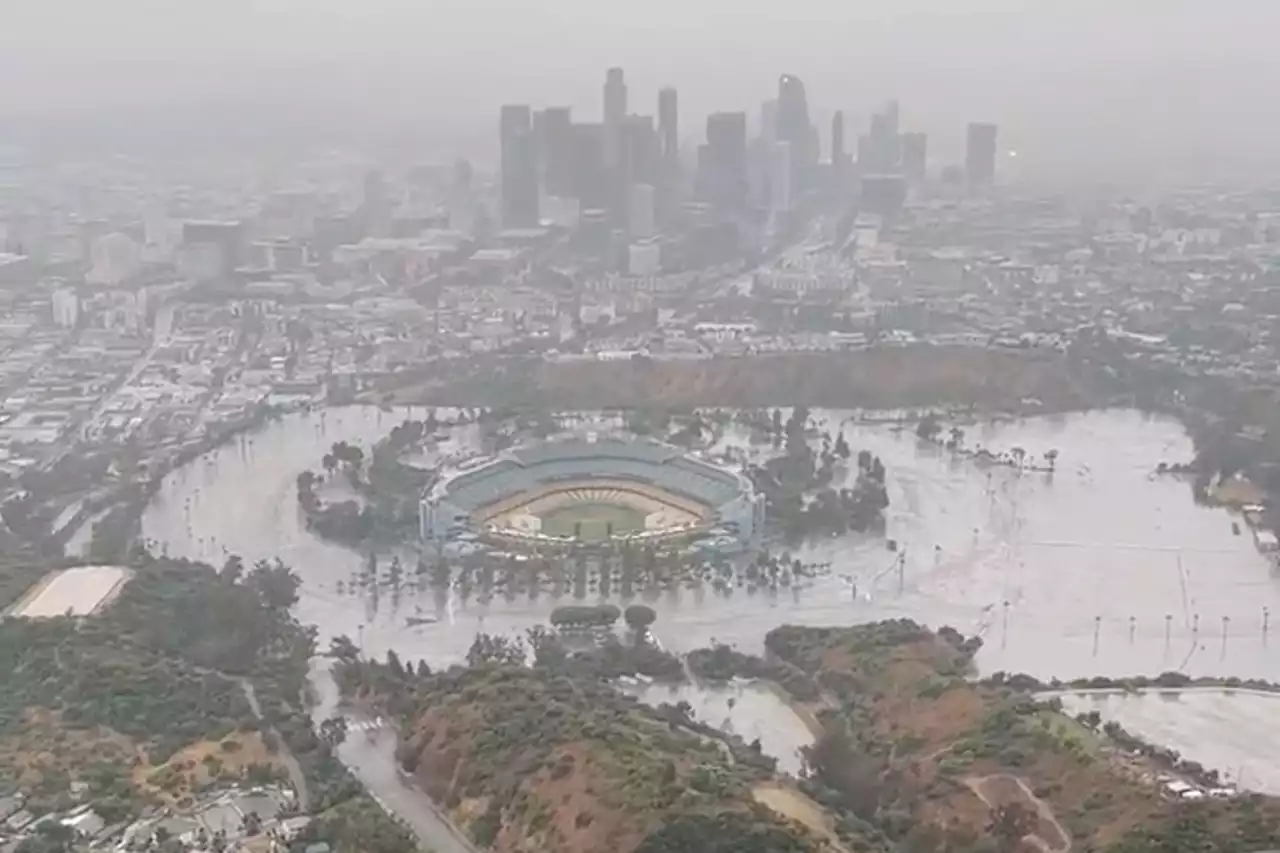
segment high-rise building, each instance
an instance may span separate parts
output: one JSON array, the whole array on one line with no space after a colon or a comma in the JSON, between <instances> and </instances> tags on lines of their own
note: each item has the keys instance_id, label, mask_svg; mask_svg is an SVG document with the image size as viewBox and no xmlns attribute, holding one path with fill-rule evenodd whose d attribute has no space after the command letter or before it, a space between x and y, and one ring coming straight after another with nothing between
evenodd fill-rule
<instances>
[{"instance_id":1,"label":"high-rise building","mask_svg":"<svg viewBox=\"0 0 1280 853\"><path fill-rule=\"evenodd\" d=\"M927 134L920 132L910 132L902 134L902 172L909 181L917 182L925 179L927 175L927 147L928 139Z\"/></svg>"},{"instance_id":2,"label":"high-rise building","mask_svg":"<svg viewBox=\"0 0 1280 853\"><path fill-rule=\"evenodd\" d=\"M653 185L640 183L634 185L630 188L629 233L633 238L642 239L653 237L656 231L656 192Z\"/></svg>"},{"instance_id":3,"label":"high-rise building","mask_svg":"<svg viewBox=\"0 0 1280 853\"><path fill-rule=\"evenodd\" d=\"M667 87L660 90L658 97L658 131L661 139L662 157L669 171L679 168L679 141L678 96L676 88Z\"/></svg>"},{"instance_id":4,"label":"high-rise building","mask_svg":"<svg viewBox=\"0 0 1280 853\"><path fill-rule=\"evenodd\" d=\"M991 186L995 180L998 127L991 123L972 123L968 125L966 152L966 176L970 186Z\"/></svg>"},{"instance_id":5,"label":"high-rise building","mask_svg":"<svg viewBox=\"0 0 1280 853\"><path fill-rule=\"evenodd\" d=\"M747 118L744 112L722 112L709 115L706 124L707 144L700 149L698 182L701 195L707 200L722 208L738 208L746 202L748 190Z\"/></svg>"},{"instance_id":6,"label":"high-rise building","mask_svg":"<svg viewBox=\"0 0 1280 853\"><path fill-rule=\"evenodd\" d=\"M540 112L535 123L538 130L536 137L541 174L547 195L567 198L573 195L573 164L574 152L572 114L569 107L550 107Z\"/></svg>"},{"instance_id":7,"label":"high-rise building","mask_svg":"<svg viewBox=\"0 0 1280 853\"><path fill-rule=\"evenodd\" d=\"M629 114L623 122L619 163L619 169L628 185L635 183L657 184L662 174L663 155L661 138L654 126L653 117Z\"/></svg>"},{"instance_id":8,"label":"high-rise building","mask_svg":"<svg viewBox=\"0 0 1280 853\"><path fill-rule=\"evenodd\" d=\"M539 219L538 153L532 125L532 113L528 105L506 105L501 108L500 119L502 223L505 228L523 228L536 227Z\"/></svg>"},{"instance_id":9,"label":"high-rise building","mask_svg":"<svg viewBox=\"0 0 1280 853\"><path fill-rule=\"evenodd\" d=\"M791 192L801 192L810 185L817 165L818 155L814 131L810 119L806 91L803 83L796 75L784 74L779 79L775 136L777 142L790 144L791 178Z\"/></svg>"},{"instance_id":10,"label":"high-rise building","mask_svg":"<svg viewBox=\"0 0 1280 853\"><path fill-rule=\"evenodd\" d=\"M866 138L865 147L860 146L859 159L860 169L863 174L893 174L899 172L901 156L901 142L898 130L899 119L897 101L891 102L886 109L872 116L869 132Z\"/></svg>"},{"instance_id":11,"label":"high-rise building","mask_svg":"<svg viewBox=\"0 0 1280 853\"><path fill-rule=\"evenodd\" d=\"M834 190L840 191L846 185L849 169L849 159L846 151L845 134L845 118L842 111L837 111L832 119L831 152L831 179Z\"/></svg>"},{"instance_id":12,"label":"high-rise building","mask_svg":"<svg viewBox=\"0 0 1280 853\"><path fill-rule=\"evenodd\" d=\"M627 115L628 94L623 69L616 67L608 69L603 90L603 119L605 139L605 166L613 169L618 162L621 144L620 136L622 126Z\"/></svg>"},{"instance_id":13,"label":"high-rise building","mask_svg":"<svg viewBox=\"0 0 1280 853\"><path fill-rule=\"evenodd\" d=\"M776 213L784 213L790 211L792 206L792 181L795 174L794 161L794 152L790 142L780 141L774 144L770 156L770 210Z\"/></svg>"},{"instance_id":14,"label":"high-rise building","mask_svg":"<svg viewBox=\"0 0 1280 853\"><path fill-rule=\"evenodd\" d=\"M777 139L778 103L776 99L765 100L761 105L760 118L760 139L771 149L773 144Z\"/></svg>"},{"instance_id":15,"label":"high-rise building","mask_svg":"<svg viewBox=\"0 0 1280 853\"><path fill-rule=\"evenodd\" d=\"M573 195L580 201L580 211L600 210L606 207L609 192L608 175L605 164L605 143L604 126L600 124L574 124L573 129Z\"/></svg>"}]
</instances>

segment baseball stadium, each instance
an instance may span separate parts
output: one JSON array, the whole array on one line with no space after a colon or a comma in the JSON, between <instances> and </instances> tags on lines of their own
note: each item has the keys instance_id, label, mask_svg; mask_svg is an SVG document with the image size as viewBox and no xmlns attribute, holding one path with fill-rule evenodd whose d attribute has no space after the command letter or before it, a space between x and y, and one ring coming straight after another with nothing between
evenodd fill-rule
<instances>
[{"instance_id":1,"label":"baseball stadium","mask_svg":"<svg viewBox=\"0 0 1280 853\"><path fill-rule=\"evenodd\" d=\"M420 532L423 543L442 547L453 541L485 541L509 547L571 547L666 543L708 534L746 546L763 526L764 503L746 476L661 442L587 436L544 441L508 450L500 455L471 459L443 473L424 495L420 507Z\"/></svg>"}]
</instances>

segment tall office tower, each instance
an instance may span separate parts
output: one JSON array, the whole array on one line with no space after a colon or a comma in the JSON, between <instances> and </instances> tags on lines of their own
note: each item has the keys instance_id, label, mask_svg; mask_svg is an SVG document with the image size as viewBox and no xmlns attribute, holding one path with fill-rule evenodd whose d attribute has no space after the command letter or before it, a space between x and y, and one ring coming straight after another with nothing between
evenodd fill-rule
<instances>
[{"instance_id":1,"label":"tall office tower","mask_svg":"<svg viewBox=\"0 0 1280 853\"><path fill-rule=\"evenodd\" d=\"M678 93L675 88L668 87L660 90L658 97L658 131L661 138L662 158L670 170L678 169L679 159Z\"/></svg>"},{"instance_id":2,"label":"tall office tower","mask_svg":"<svg viewBox=\"0 0 1280 853\"><path fill-rule=\"evenodd\" d=\"M663 160L661 138L654 126L653 118L649 116L629 115L624 120L620 136L621 142L619 162L619 170L628 184L637 183L656 184L661 176Z\"/></svg>"},{"instance_id":3,"label":"tall office tower","mask_svg":"<svg viewBox=\"0 0 1280 853\"><path fill-rule=\"evenodd\" d=\"M748 183L747 116L742 112L723 112L710 115L706 123L706 145L701 149L698 180L700 195L720 208L733 209L741 207L747 201Z\"/></svg>"},{"instance_id":4,"label":"tall office tower","mask_svg":"<svg viewBox=\"0 0 1280 853\"><path fill-rule=\"evenodd\" d=\"M540 170L547 195L567 198L573 195L573 130L571 109L567 107L549 107L535 115L536 138Z\"/></svg>"},{"instance_id":5,"label":"tall office tower","mask_svg":"<svg viewBox=\"0 0 1280 853\"><path fill-rule=\"evenodd\" d=\"M574 124L573 129L573 195L580 201L580 211L600 210L606 207L609 193L608 174L605 165L605 139L603 124Z\"/></svg>"},{"instance_id":6,"label":"tall office tower","mask_svg":"<svg viewBox=\"0 0 1280 853\"><path fill-rule=\"evenodd\" d=\"M837 111L832 120L831 151L831 181L833 189L837 191L842 190L847 181L849 170L849 162L845 144L845 119L842 111Z\"/></svg>"},{"instance_id":7,"label":"tall office tower","mask_svg":"<svg viewBox=\"0 0 1280 853\"><path fill-rule=\"evenodd\" d=\"M920 132L908 132L901 135L902 165L902 172L909 181L916 182L924 180L927 175L927 148L928 138L926 133Z\"/></svg>"},{"instance_id":8,"label":"tall office tower","mask_svg":"<svg viewBox=\"0 0 1280 853\"><path fill-rule=\"evenodd\" d=\"M505 228L519 228L536 227L539 219L538 202L538 153L532 125L532 113L528 105L506 105L501 108L500 119L502 221Z\"/></svg>"},{"instance_id":9,"label":"tall office tower","mask_svg":"<svg viewBox=\"0 0 1280 853\"><path fill-rule=\"evenodd\" d=\"M784 213L790 211L792 206L792 181L795 173L794 162L794 152L790 142L780 141L775 143L770 155L770 210L776 213Z\"/></svg>"},{"instance_id":10,"label":"tall office tower","mask_svg":"<svg viewBox=\"0 0 1280 853\"><path fill-rule=\"evenodd\" d=\"M778 100L767 100L762 103L760 116L761 120L760 137L770 150L777 140Z\"/></svg>"},{"instance_id":11,"label":"tall office tower","mask_svg":"<svg viewBox=\"0 0 1280 853\"><path fill-rule=\"evenodd\" d=\"M783 74L779 80L776 138L777 142L790 144L789 155L791 163L791 193L801 192L810 185L818 160L818 152L814 142L814 134L810 119L806 92L803 82L795 75Z\"/></svg>"},{"instance_id":12,"label":"tall office tower","mask_svg":"<svg viewBox=\"0 0 1280 853\"><path fill-rule=\"evenodd\" d=\"M893 136L897 136L900 132L900 107L898 99L893 99L886 104L883 113L889 131Z\"/></svg>"},{"instance_id":13,"label":"tall office tower","mask_svg":"<svg viewBox=\"0 0 1280 853\"><path fill-rule=\"evenodd\" d=\"M632 186L630 190L629 207L629 231L631 238L644 239L654 236L656 229L656 192L653 185L640 183Z\"/></svg>"},{"instance_id":14,"label":"tall office tower","mask_svg":"<svg viewBox=\"0 0 1280 853\"><path fill-rule=\"evenodd\" d=\"M623 69L615 67L608 69L603 90L603 117L606 151L606 159L605 164L607 168L614 168L618 161L620 146L620 137L621 129L627 114L627 89Z\"/></svg>"},{"instance_id":15,"label":"tall office tower","mask_svg":"<svg viewBox=\"0 0 1280 853\"><path fill-rule=\"evenodd\" d=\"M897 129L898 117L896 102L891 102L889 108L872 116L865 152L860 150L860 163L863 174L891 174L899 172L901 156L901 140Z\"/></svg>"},{"instance_id":16,"label":"tall office tower","mask_svg":"<svg viewBox=\"0 0 1280 853\"><path fill-rule=\"evenodd\" d=\"M970 186L989 186L994 184L995 178L998 127L993 123L972 123L968 125L966 152L966 176Z\"/></svg>"}]
</instances>

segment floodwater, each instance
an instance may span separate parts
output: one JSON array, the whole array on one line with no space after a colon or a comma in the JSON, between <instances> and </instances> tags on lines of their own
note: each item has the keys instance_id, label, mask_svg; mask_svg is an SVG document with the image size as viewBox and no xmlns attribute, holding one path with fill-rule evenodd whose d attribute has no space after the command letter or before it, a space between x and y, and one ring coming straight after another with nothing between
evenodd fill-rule
<instances>
[{"instance_id":1,"label":"floodwater","mask_svg":"<svg viewBox=\"0 0 1280 853\"><path fill-rule=\"evenodd\" d=\"M718 687L655 684L622 688L651 706L688 702L696 720L742 738L748 744L758 739L763 753L778 760L778 770L799 776L802 766L802 748L813 744L813 735L802 719L774 692L764 686L735 682L732 686Z\"/></svg>"},{"instance_id":2,"label":"floodwater","mask_svg":"<svg viewBox=\"0 0 1280 853\"><path fill-rule=\"evenodd\" d=\"M377 801L387 810L401 818L422 843L423 849L444 853L476 853L474 849L418 788L400 772L395 756L397 734L394 728L387 726L361 731L351 727L337 751L338 756ZM316 659L313 663L310 679L316 693L316 704L311 708L312 721L316 727L338 711L340 700L338 688L325 662ZM358 718L349 718L349 723L364 722Z\"/></svg>"},{"instance_id":3,"label":"floodwater","mask_svg":"<svg viewBox=\"0 0 1280 853\"><path fill-rule=\"evenodd\" d=\"M891 503L886 534L906 551L900 569L881 536L852 535L819 542L793 551L803 561L832 561L833 572L806 588L763 591L680 590L640 596L660 614L656 629L675 651L723 641L757 652L767 631L781 624L839 625L901 616L985 637L977 662L984 671L1024 671L1046 678L1162 672L1166 670L1280 679L1280 658L1268 652L1264 608L1280 613L1280 582L1247 533L1234 536L1228 512L1194 505L1186 481L1151 474L1158 463L1189 460L1192 446L1179 424L1126 410L970 426L965 443L999 451L1021 446L1031 458L1059 450L1056 474L1027 472L958 457L887 425L845 425L851 448L876 453L886 465ZM431 591L372 601L338 591L364 563L363 554L318 539L307 531L295 499L295 476L304 469L318 470L321 457L335 440L372 443L408 416L423 417L426 411L351 407L290 416L172 473L143 519L143 534L169 553L220 563L230 552L251 560L280 557L304 580L298 614L326 636L347 634L376 656L393 647L402 657L438 665L461 660L477 631L519 632L542 621L564 600L496 597L487 603ZM441 452L458 453L474 441L474 428L464 428ZM440 621L411 628L405 617L426 613ZM832 428L848 413L815 411Z\"/></svg>"},{"instance_id":4,"label":"floodwater","mask_svg":"<svg viewBox=\"0 0 1280 853\"><path fill-rule=\"evenodd\" d=\"M1109 693L1063 694L1059 696L1067 710L1074 714L1096 711L1106 720L1113 720L1129 731L1150 742L1175 749L1185 757L1217 770L1229 781L1243 788L1280 796L1280 735L1274 724L1280 712L1280 695L1241 691L1196 688L1182 691L1148 691L1138 694Z\"/></svg>"},{"instance_id":5,"label":"floodwater","mask_svg":"<svg viewBox=\"0 0 1280 853\"><path fill-rule=\"evenodd\" d=\"M846 536L798 548L793 555L805 561L831 561L833 572L806 587L772 592L681 590L640 596L658 611L657 633L676 652L720 641L758 652L769 629L785 623L834 626L902 616L984 637L980 669L1030 672L1042 678L1182 672L1280 680L1280 658L1268 648L1267 609L1280 613L1280 582L1247 533L1235 536L1228 512L1194 505L1186 481L1152 475L1158 463L1190 460L1192 445L1179 424L1123 410L967 426L966 444L1002 452L1020 446L1031 460L1054 448L1060 453L1054 475L974 462L918 440L910 430L846 423L847 412L815 411L833 431L841 425L853 451L868 449L886 464L891 504L884 536ZM169 554L220 563L231 553L253 560L280 557L303 581L297 615L320 629L321 639L345 633L376 657L393 647L402 658L442 666L462 660L477 631L517 633L544 621L561 600L551 596L462 600L457 592L411 591L374 600L351 594L347 585L366 557L308 533L296 501L296 474L320 468L320 459L336 440L370 445L407 417L425 418L426 410L351 407L293 415L195 461L170 476L143 519L143 534ZM1171 745L1221 771L1241 767L1247 784L1266 775L1263 759L1244 761L1262 740L1263 711L1235 700L1197 711L1198 698L1185 698L1164 717L1161 699L1144 700L1132 721L1134 733ZM797 750L811 738L791 709L763 690L725 691L653 687L647 701L689 701L702 721L730 727L749 741L755 739L791 773L799 767ZM358 734L344 746L343 759L424 838L455 849L416 791L396 782L390 731L361 746ZM463 428L420 460L466 452L478 439L475 427ZM408 625L407 616L436 616L435 624ZM887 550L886 537L898 541L906 557Z\"/></svg>"}]
</instances>

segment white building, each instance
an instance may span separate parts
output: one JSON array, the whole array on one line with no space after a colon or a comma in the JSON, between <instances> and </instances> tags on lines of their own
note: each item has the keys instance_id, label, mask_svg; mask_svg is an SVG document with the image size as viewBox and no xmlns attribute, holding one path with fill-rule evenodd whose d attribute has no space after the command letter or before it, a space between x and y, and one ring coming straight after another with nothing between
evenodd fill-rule
<instances>
[{"instance_id":1,"label":"white building","mask_svg":"<svg viewBox=\"0 0 1280 853\"><path fill-rule=\"evenodd\" d=\"M79 299L75 290L71 288L59 288L52 292L51 298L53 322L58 326L64 328L72 328L76 326L79 318Z\"/></svg>"},{"instance_id":2,"label":"white building","mask_svg":"<svg viewBox=\"0 0 1280 853\"><path fill-rule=\"evenodd\" d=\"M629 246L628 271L631 276L650 276L655 275L661 270L661 246L656 242L651 241L640 243L634 243Z\"/></svg>"}]
</instances>

